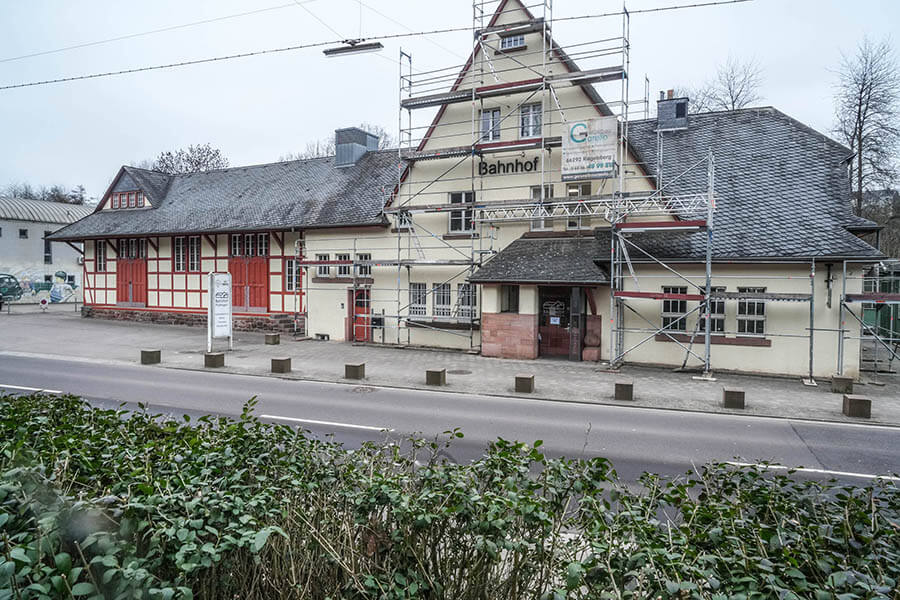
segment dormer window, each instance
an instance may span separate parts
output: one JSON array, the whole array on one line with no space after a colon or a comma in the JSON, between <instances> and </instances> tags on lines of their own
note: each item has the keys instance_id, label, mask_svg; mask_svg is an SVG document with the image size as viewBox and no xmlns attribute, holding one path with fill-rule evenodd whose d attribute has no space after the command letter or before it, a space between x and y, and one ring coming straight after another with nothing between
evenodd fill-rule
<instances>
[{"instance_id":1,"label":"dormer window","mask_svg":"<svg viewBox=\"0 0 900 600\"><path fill-rule=\"evenodd\" d=\"M500 46L501 50L508 50L525 47L525 34L517 34L508 36L502 37Z\"/></svg>"},{"instance_id":2,"label":"dormer window","mask_svg":"<svg viewBox=\"0 0 900 600\"><path fill-rule=\"evenodd\" d=\"M139 191L134 191L130 192L119 192L111 194L111 208L115 209L136 208L143 208L145 205L145 195Z\"/></svg>"}]
</instances>

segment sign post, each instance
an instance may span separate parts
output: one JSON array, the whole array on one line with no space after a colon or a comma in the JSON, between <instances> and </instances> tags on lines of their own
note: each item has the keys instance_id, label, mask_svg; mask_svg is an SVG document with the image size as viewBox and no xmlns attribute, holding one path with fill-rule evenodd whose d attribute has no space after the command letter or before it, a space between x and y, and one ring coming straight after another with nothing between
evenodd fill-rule
<instances>
[{"instance_id":1,"label":"sign post","mask_svg":"<svg viewBox=\"0 0 900 600\"><path fill-rule=\"evenodd\" d=\"M616 161L618 138L618 119L614 116L576 121L566 122L562 143L562 156L561 173L563 181L572 180L616 177Z\"/></svg>"},{"instance_id":2,"label":"sign post","mask_svg":"<svg viewBox=\"0 0 900 600\"><path fill-rule=\"evenodd\" d=\"M214 338L228 338L229 344L229 350L233 350L232 321L232 289L230 273L218 273L210 272L208 284L208 352L212 352L212 343Z\"/></svg>"}]
</instances>

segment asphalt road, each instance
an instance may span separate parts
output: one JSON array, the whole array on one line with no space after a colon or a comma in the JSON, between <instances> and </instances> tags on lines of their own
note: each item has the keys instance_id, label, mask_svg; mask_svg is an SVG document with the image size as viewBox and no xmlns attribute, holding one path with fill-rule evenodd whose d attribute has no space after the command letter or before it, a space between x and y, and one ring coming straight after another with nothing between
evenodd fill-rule
<instances>
[{"instance_id":1,"label":"asphalt road","mask_svg":"<svg viewBox=\"0 0 900 600\"><path fill-rule=\"evenodd\" d=\"M834 476L844 481L861 483L872 476L900 473L900 428L715 414L492 397L455 393L298 381L218 373L52 359L27 358L0 354L0 391L27 393L31 387L80 395L102 406L143 403L162 413L239 415L246 400L255 395L259 400L257 414L268 420L301 426L319 435L329 435L351 447L366 439L399 438L416 432L431 438L458 426L466 438L455 442L448 452L453 459L461 462L479 456L489 441L500 437L530 442L543 439L545 453L552 456L603 456L611 460L622 479L633 482L644 470L675 476L707 461L770 462L809 469L800 476L820 479Z\"/></svg>"}]
</instances>

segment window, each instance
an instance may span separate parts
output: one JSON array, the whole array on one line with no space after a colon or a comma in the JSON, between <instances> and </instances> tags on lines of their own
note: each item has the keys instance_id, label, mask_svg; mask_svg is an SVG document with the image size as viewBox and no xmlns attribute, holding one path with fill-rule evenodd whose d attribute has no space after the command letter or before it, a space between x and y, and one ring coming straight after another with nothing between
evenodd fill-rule
<instances>
[{"instance_id":1,"label":"window","mask_svg":"<svg viewBox=\"0 0 900 600\"><path fill-rule=\"evenodd\" d=\"M525 47L525 34L517 34L513 35L502 37L500 46L501 50L506 50Z\"/></svg>"},{"instance_id":2,"label":"window","mask_svg":"<svg viewBox=\"0 0 900 600\"><path fill-rule=\"evenodd\" d=\"M138 253L137 258L147 258L147 240L141 237L138 241Z\"/></svg>"},{"instance_id":3,"label":"window","mask_svg":"<svg viewBox=\"0 0 900 600\"><path fill-rule=\"evenodd\" d=\"M118 239L117 244L116 255L118 259L123 259L127 258L128 248L127 243L128 245L127 239Z\"/></svg>"},{"instance_id":4,"label":"window","mask_svg":"<svg viewBox=\"0 0 900 600\"><path fill-rule=\"evenodd\" d=\"M52 255L52 243L49 239L45 239L53 232L48 231L44 231L44 264L52 264L53 260Z\"/></svg>"},{"instance_id":5,"label":"window","mask_svg":"<svg viewBox=\"0 0 900 600\"><path fill-rule=\"evenodd\" d=\"M95 240L95 272L106 272L106 244L105 240Z\"/></svg>"},{"instance_id":6,"label":"window","mask_svg":"<svg viewBox=\"0 0 900 600\"><path fill-rule=\"evenodd\" d=\"M454 210L450 212L450 217L449 232L470 232L474 230L474 222L473 224L474 212L472 208L462 210ZM474 203L474 192L458 192L450 194L450 204L469 204Z\"/></svg>"},{"instance_id":7,"label":"window","mask_svg":"<svg viewBox=\"0 0 900 600\"><path fill-rule=\"evenodd\" d=\"M520 110L520 138L538 137L541 135L542 115L542 105L539 103L533 104L523 105Z\"/></svg>"},{"instance_id":8,"label":"window","mask_svg":"<svg viewBox=\"0 0 900 600\"><path fill-rule=\"evenodd\" d=\"M676 103L675 108L675 118L685 118L687 113L687 103L688 102L685 101Z\"/></svg>"},{"instance_id":9,"label":"window","mask_svg":"<svg viewBox=\"0 0 900 600\"><path fill-rule=\"evenodd\" d=\"M137 192L137 207L144 207L145 199L144 194L140 192Z\"/></svg>"},{"instance_id":10,"label":"window","mask_svg":"<svg viewBox=\"0 0 900 600\"><path fill-rule=\"evenodd\" d=\"M765 301L752 299L738 299L737 324L737 333L748 335L765 335ZM764 293L767 289L763 287L738 287L738 293Z\"/></svg>"},{"instance_id":11,"label":"window","mask_svg":"<svg viewBox=\"0 0 900 600\"><path fill-rule=\"evenodd\" d=\"M297 260L291 258L285 260L285 291L292 292L297 291L302 287L301 279L302 275L301 266Z\"/></svg>"},{"instance_id":12,"label":"window","mask_svg":"<svg viewBox=\"0 0 900 600\"><path fill-rule=\"evenodd\" d=\"M434 305L433 312L434 316L438 316L449 317L451 312L451 297L450 284L448 283L435 284L433 291L433 301Z\"/></svg>"},{"instance_id":13,"label":"window","mask_svg":"<svg viewBox=\"0 0 900 600\"><path fill-rule=\"evenodd\" d=\"M486 109L481 111L481 137L480 142L500 140L500 108Z\"/></svg>"},{"instance_id":14,"label":"window","mask_svg":"<svg viewBox=\"0 0 900 600\"><path fill-rule=\"evenodd\" d=\"M590 182L580 182L578 183L569 183L567 186L567 196L568 200L579 200L591 196L591 186ZM572 216L567 221L567 229L571 230L590 229L590 216ZM570 210L574 210L580 205L574 205Z\"/></svg>"},{"instance_id":15,"label":"window","mask_svg":"<svg viewBox=\"0 0 900 600\"><path fill-rule=\"evenodd\" d=\"M231 256L236 257L241 256L243 251L243 236L239 234L233 234L231 237Z\"/></svg>"},{"instance_id":16,"label":"window","mask_svg":"<svg viewBox=\"0 0 900 600\"><path fill-rule=\"evenodd\" d=\"M318 264L317 267L317 276L322 277L330 277L330 265L326 264ZM329 254L316 254L316 261L329 261Z\"/></svg>"},{"instance_id":17,"label":"window","mask_svg":"<svg viewBox=\"0 0 900 600\"><path fill-rule=\"evenodd\" d=\"M519 313L519 285L502 285L500 288L500 313Z\"/></svg>"},{"instance_id":18,"label":"window","mask_svg":"<svg viewBox=\"0 0 900 600\"><path fill-rule=\"evenodd\" d=\"M427 303L426 283L410 283L409 314L411 316L422 316L426 315Z\"/></svg>"},{"instance_id":19,"label":"window","mask_svg":"<svg viewBox=\"0 0 900 600\"><path fill-rule=\"evenodd\" d=\"M359 264L356 266L357 270L357 275L360 277L371 277L372 273L372 264ZM361 263L363 263L371 261L371 254L367 253L356 254L356 260Z\"/></svg>"},{"instance_id":20,"label":"window","mask_svg":"<svg viewBox=\"0 0 900 600\"><path fill-rule=\"evenodd\" d=\"M139 257L138 244L138 240L133 238L129 242L129 258L135 259Z\"/></svg>"},{"instance_id":21,"label":"window","mask_svg":"<svg viewBox=\"0 0 900 600\"><path fill-rule=\"evenodd\" d=\"M111 206L114 210L119 208L119 195L115 193L111 194Z\"/></svg>"},{"instance_id":22,"label":"window","mask_svg":"<svg viewBox=\"0 0 900 600\"><path fill-rule=\"evenodd\" d=\"M188 239L188 271L195 272L199 272L201 264L201 238L198 236L193 236Z\"/></svg>"},{"instance_id":23,"label":"window","mask_svg":"<svg viewBox=\"0 0 900 600\"><path fill-rule=\"evenodd\" d=\"M461 318L465 318L470 319L475 317L476 297L474 285L470 283L462 283L458 285L458 302L459 306L458 315Z\"/></svg>"},{"instance_id":24,"label":"window","mask_svg":"<svg viewBox=\"0 0 900 600\"><path fill-rule=\"evenodd\" d=\"M244 250L245 256L251 257L256 255L257 243L257 234L245 234L244 239Z\"/></svg>"},{"instance_id":25,"label":"window","mask_svg":"<svg viewBox=\"0 0 900 600\"><path fill-rule=\"evenodd\" d=\"M684 317L687 310L687 301L682 299L664 299L662 303L662 327L668 330L675 331L684 331L686 328L686 320ZM687 294L687 287L667 286L662 288L663 294Z\"/></svg>"},{"instance_id":26,"label":"window","mask_svg":"<svg viewBox=\"0 0 900 600\"><path fill-rule=\"evenodd\" d=\"M269 252L269 233L262 233L257 235L257 243L256 248L257 252L257 256L268 256Z\"/></svg>"},{"instance_id":27,"label":"window","mask_svg":"<svg viewBox=\"0 0 900 600\"><path fill-rule=\"evenodd\" d=\"M721 334L725 332L725 300L721 298L716 299L711 299L709 303L710 313L710 321L711 325L710 332L713 334ZM705 320L701 314L699 320L699 332L705 332ZM711 290L714 293L720 293L725 291L725 287L712 287Z\"/></svg>"},{"instance_id":28,"label":"window","mask_svg":"<svg viewBox=\"0 0 900 600\"><path fill-rule=\"evenodd\" d=\"M185 237L176 237L174 240L174 271L178 272L181 271L185 271L185 260L186 258Z\"/></svg>"},{"instance_id":29,"label":"window","mask_svg":"<svg viewBox=\"0 0 900 600\"><path fill-rule=\"evenodd\" d=\"M128 193L128 207L133 209L136 205L136 194L135 192L132 192Z\"/></svg>"},{"instance_id":30,"label":"window","mask_svg":"<svg viewBox=\"0 0 900 600\"><path fill-rule=\"evenodd\" d=\"M337 275L340 277L349 277L351 274L351 264L340 264L337 268ZM341 261L350 261L350 254L336 254L336 260Z\"/></svg>"},{"instance_id":31,"label":"window","mask_svg":"<svg viewBox=\"0 0 900 600\"><path fill-rule=\"evenodd\" d=\"M398 224L397 225L398 231L406 231L412 229L412 219L409 211L401 211L397 213Z\"/></svg>"},{"instance_id":32,"label":"window","mask_svg":"<svg viewBox=\"0 0 900 600\"><path fill-rule=\"evenodd\" d=\"M541 196L541 186L535 186L531 187L531 197L534 202L539 202L548 200L553 198L553 185L545 185L544 190L543 199ZM552 230L552 224L547 216L541 216L531 220L530 227L532 231ZM549 209L545 206L535 210L540 210L542 214L549 214Z\"/></svg>"},{"instance_id":33,"label":"window","mask_svg":"<svg viewBox=\"0 0 900 600\"><path fill-rule=\"evenodd\" d=\"M19 239L28 239L28 229L19 229Z\"/></svg>"}]
</instances>

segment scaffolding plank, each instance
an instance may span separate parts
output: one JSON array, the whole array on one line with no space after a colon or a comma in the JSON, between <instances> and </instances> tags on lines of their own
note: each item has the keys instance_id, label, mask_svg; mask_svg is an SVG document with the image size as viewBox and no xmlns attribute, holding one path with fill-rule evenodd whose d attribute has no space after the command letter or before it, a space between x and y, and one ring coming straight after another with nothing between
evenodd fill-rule
<instances>
[{"instance_id":1,"label":"scaffolding plank","mask_svg":"<svg viewBox=\"0 0 900 600\"><path fill-rule=\"evenodd\" d=\"M495 33L511 34L512 33L529 33L543 30L544 19L540 17L529 20L506 24L487 27L476 31L475 36L476 38ZM547 29L549 30L549 23Z\"/></svg>"},{"instance_id":2,"label":"scaffolding plank","mask_svg":"<svg viewBox=\"0 0 900 600\"><path fill-rule=\"evenodd\" d=\"M613 296L627 298L649 299L660 300L675 300L698 301L703 301L705 297L701 294L686 294L674 293L652 292L628 291L616 290Z\"/></svg>"},{"instance_id":3,"label":"scaffolding plank","mask_svg":"<svg viewBox=\"0 0 900 600\"><path fill-rule=\"evenodd\" d=\"M866 302L890 304L895 304L900 303L900 293L865 292L861 293L851 294L846 294L846 302Z\"/></svg>"},{"instance_id":4,"label":"scaffolding plank","mask_svg":"<svg viewBox=\"0 0 900 600\"><path fill-rule=\"evenodd\" d=\"M780 301L807 302L811 300L811 295L807 293L800 293L754 292L714 292L709 296L713 299L734 300L759 300Z\"/></svg>"},{"instance_id":5,"label":"scaffolding plank","mask_svg":"<svg viewBox=\"0 0 900 600\"><path fill-rule=\"evenodd\" d=\"M447 158L457 158L470 155L492 154L506 152L514 152L541 147L541 138L484 144L478 144L474 146L462 146L441 148L433 150L411 150L402 152L401 156L404 160L413 161L433 160ZM561 136L543 138L543 148L561 147Z\"/></svg>"}]
</instances>

